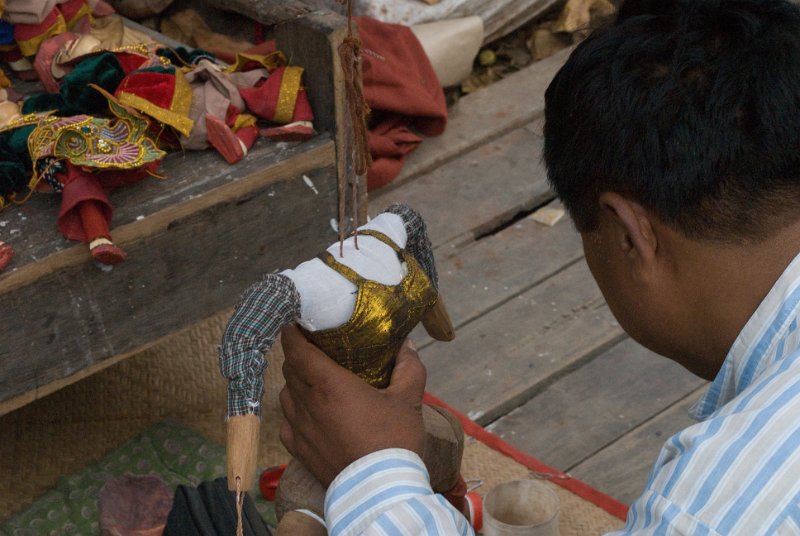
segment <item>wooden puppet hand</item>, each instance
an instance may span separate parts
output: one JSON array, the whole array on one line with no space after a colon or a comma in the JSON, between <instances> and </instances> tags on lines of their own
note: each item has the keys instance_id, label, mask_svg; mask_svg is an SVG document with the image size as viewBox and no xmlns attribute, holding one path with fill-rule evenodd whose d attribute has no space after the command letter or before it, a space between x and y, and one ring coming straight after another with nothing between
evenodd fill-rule
<instances>
[{"instance_id":1,"label":"wooden puppet hand","mask_svg":"<svg viewBox=\"0 0 800 536\"><path fill-rule=\"evenodd\" d=\"M280 430L280 439L291 454L295 457L326 487L350 463L370 453L387 448L405 448L422 456L425 434L422 413L422 405L426 376L425 369L416 352L407 341L400 349L389 386L385 389L376 389L351 372L339 365L306 340L298 328L292 325L283 329L281 338L285 357L283 368L286 385L279 395L285 419Z\"/></svg>"}]
</instances>

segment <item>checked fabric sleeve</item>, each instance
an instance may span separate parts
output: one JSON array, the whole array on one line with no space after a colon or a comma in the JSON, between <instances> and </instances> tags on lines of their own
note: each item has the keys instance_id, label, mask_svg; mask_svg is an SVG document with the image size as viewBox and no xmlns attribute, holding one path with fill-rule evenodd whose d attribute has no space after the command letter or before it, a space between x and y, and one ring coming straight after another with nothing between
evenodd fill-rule
<instances>
[{"instance_id":1,"label":"checked fabric sleeve","mask_svg":"<svg viewBox=\"0 0 800 536\"><path fill-rule=\"evenodd\" d=\"M219 351L220 372L229 380L228 391L228 417L253 414L261 416L261 403L264 392L263 374L267 364L265 357L273 345L282 328L297 319L300 314L300 297L292 280L282 274L268 274L258 283L247 289L227 325Z\"/></svg>"},{"instance_id":2,"label":"checked fabric sleeve","mask_svg":"<svg viewBox=\"0 0 800 536\"><path fill-rule=\"evenodd\" d=\"M419 213L407 206L402 204L393 204L384 211L399 216L403 220L407 235L407 241L405 249L416 259L420 266L429 278L434 287L438 290L438 276L435 264L432 245L428 236L425 222Z\"/></svg>"}]
</instances>

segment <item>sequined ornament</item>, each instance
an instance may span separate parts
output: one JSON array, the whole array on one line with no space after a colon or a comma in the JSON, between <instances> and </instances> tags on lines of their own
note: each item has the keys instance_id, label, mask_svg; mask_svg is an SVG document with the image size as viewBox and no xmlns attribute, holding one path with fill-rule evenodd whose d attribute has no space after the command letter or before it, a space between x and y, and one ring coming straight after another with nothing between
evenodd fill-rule
<instances>
[{"instance_id":1,"label":"sequined ornament","mask_svg":"<svg viewBox=\"0 0 800 536\"><path fill-rule=\"evenodd\" d=\"M161 159L166 156L146 134L148 126L147 120L131 112L110 99L109 106L115 118L107 119L84 115L68 117L42 116L28 139L28 148L34 163L32 177L28 186L34 190L43 178L42 166L36 165L41 159L50 158L57 160L65 160L76 166L91 169L135 169Z\"/></svg>"}]
</instances>

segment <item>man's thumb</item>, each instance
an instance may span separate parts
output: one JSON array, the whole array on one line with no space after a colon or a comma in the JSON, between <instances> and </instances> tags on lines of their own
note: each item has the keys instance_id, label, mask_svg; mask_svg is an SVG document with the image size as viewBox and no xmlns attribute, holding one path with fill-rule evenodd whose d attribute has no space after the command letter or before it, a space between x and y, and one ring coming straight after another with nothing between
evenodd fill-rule
<instances>
[{"instance_id":1,"label":"man's thumb","mask_svg":"<svg viewBox=\"0 0 800 536\"><path fill-rule=\"evenodd\" d=\"M426 370L424 365L418 356L415 345L411 339L406 339L399 351L397 357L390 381L390 385L387 389L412 399L415 403L419 402L424 394L426 379Z\"/></svg>"}]
</instances>

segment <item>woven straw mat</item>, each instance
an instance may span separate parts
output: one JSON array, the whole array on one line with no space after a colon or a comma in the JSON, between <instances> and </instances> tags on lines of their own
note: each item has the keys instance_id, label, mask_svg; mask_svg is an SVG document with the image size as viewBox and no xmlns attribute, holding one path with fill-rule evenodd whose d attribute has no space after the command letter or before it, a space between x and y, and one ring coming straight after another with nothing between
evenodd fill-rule
<instances>
[{"instance_id":1,"label":"woven straw mat","mask_svg":"<svg viewBox=\"0 0 800 536\"><path fill-rule=\"evenodd\" d=\"M5 475L0 481L0 521L5 520L56 485L58 479L93 464L134 436L160 420L174 419L219 444L225 443L226 384L218 369L217 348L231 311L226 310L186 330L170 335L151 348L0 418L0 474ZM472 438L467 438L462 473L467 480L482 480L484 484L475 490L482 494L498 483L510 480L535 477L526 467ZM282 384L280 369L282 357L278 346L269 359L258 465L265 467L288 461L289 456L278 440L278 426L281 416L277 400ZM600 534L620 526L621 522L593 504L550 482L561 501L561 536Z\"/></svg>"}]
</instances>

